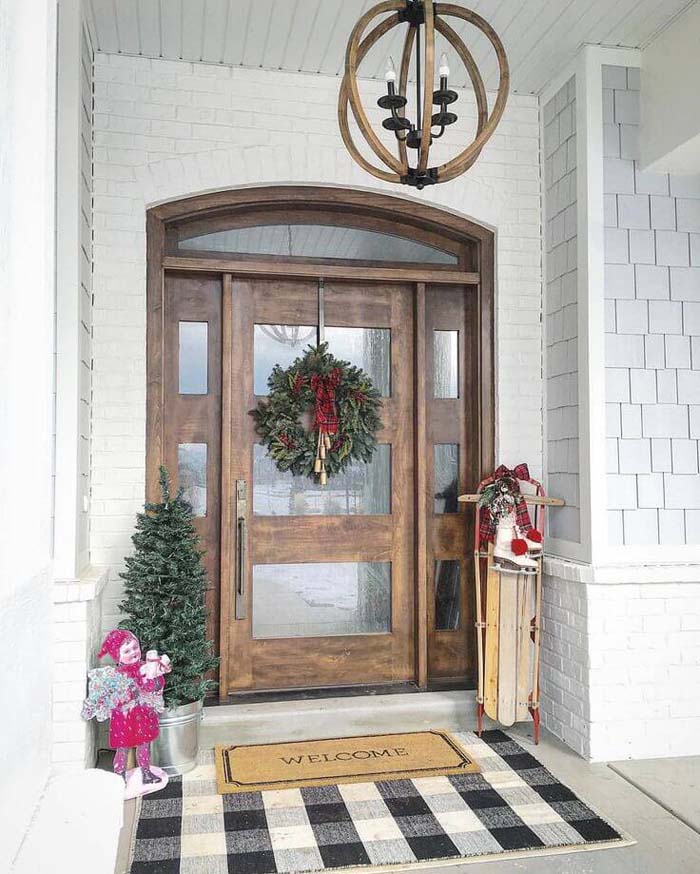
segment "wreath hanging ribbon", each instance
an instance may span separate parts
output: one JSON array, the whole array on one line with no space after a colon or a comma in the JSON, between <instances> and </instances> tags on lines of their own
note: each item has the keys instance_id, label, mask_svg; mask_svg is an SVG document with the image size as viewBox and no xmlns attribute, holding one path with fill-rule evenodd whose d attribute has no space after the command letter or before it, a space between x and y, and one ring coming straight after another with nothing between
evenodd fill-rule
<instances>
[{"instance_id":1,"label":"wreath hanging ribbon","mask_svg":"<svg viewBox=\"0 0 700 874\"><path fill-rule=\"evenodd\" d=\"M291 472L295 475L317 476L320 483L325 486L328 476L341 472L353 461L369 462L377 446L376 435L382 425L379 415L381 404L380 396L366 372L344 361L340 361L328 352L327 343L311 347L286 370L276 364L268 380L269 395L251 412L256 422L256 429L279 470ZM301 420L310 413L310 429Z\"/></svg>"}]
</instances>

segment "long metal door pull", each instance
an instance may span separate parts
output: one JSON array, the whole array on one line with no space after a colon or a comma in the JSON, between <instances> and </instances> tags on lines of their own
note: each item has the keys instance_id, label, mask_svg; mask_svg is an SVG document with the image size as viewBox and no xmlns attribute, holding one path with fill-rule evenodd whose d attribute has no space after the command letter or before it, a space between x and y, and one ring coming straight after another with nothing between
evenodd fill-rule
<instances>
[{"instance_id":1,"label":"long metal door pull","mask_svg":"<svg viewBox=\"0 0 700 874\"><path fill-rule=\"evenodd\" d=\"M235 603L234 614L236 619L245 619L247 615L246 592L247 562L247 485L245 480L236 480L236 505L235 509L236 523L236 558L234 563L235 575L234 595Z\"/></svg>"}]
</instances>

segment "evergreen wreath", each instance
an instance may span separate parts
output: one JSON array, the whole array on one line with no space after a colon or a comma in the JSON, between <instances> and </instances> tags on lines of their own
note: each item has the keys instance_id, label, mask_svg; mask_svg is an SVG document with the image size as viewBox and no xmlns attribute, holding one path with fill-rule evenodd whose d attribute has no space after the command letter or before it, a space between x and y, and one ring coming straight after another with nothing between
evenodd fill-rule
<instances>
[{"instance_id":1,"label":"evergreen wreath","mask_svg":"<svg viewBox=\"0 0 700 874\"><path fill-rule=\"evenodd\" d=\"M354 460L370 462L377 444L376 435L382 424L379 414L381 406L380 394L374 387L370 378L362 369L334 357L325 342L315 347L311 346L286 369L276 364L268 380L269 394L251 413L256 421L256 429L278 469L299 476L317 477L322 486L326 484L328 476L340 473ZM310 412L311 417L310 427L305 426L303 419Z\"/></svg>"}]
</instances>

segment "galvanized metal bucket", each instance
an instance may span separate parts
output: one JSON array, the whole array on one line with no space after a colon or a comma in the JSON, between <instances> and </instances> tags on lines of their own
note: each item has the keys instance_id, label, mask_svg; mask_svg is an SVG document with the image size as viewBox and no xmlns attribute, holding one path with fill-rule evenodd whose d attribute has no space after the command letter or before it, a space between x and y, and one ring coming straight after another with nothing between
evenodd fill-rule
<instances>
[{"instance_id":1,"label":"galvanized metal bucket","mask_svg":"<svg viewBox=\"0 0 700 874\"><path fill-rule=\"evenodd\" d=\"M163 769L170 776L181 775L193 769L197 763L199 748L199 729L202 716L203 703L201 700L167 710L159 716L160 736L152 743L152 752L154 764Z\"/></svg>"}]
</instances>

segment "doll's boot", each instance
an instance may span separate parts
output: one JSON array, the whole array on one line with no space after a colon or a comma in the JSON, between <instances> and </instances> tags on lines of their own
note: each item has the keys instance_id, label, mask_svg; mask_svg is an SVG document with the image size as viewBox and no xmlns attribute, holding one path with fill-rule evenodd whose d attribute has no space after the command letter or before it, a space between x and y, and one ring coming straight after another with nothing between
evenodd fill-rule
<instances>
[{"instance_id":1,"label":"doll's boot","mask_svg":"<svg viewBox=\"0 0 700 874\"><path fill-rule=\"evenodd\" d=\"M145 785L160 782L160 777L155 774L147 767L141 767L142 783Z\"/></svg>"},{"instance_id":2,"label":"doll's boot","mask_svg":"<svg viewBox=\"0 0 700 874\"><path fill-rule=\"evenodd\" d=\"M514 552L514 546L518 541L517 530L512 517L506 517L500 521L497 528L493 554L495 562L505 569L520 571L528 571L537 569L537 562L528 557L524 540L520 539L523 544L523 551L521 555Z\"/></svg>"}]
</instances>

